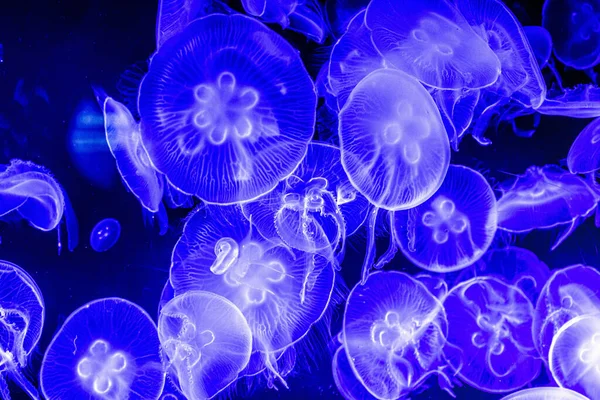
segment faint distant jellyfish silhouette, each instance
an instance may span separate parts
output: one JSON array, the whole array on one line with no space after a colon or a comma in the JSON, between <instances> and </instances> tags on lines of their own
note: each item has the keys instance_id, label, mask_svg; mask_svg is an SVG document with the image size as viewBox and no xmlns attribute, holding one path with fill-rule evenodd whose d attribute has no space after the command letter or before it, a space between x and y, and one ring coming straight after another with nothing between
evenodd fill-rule
<instances>
[{"instance_id":1,"label":"faint distant jellyfish silhouette","mask_svg":"<svg viewBox=\"0 0 600 400\"><path fill-rule=\"evenodd\" d=\"M531 337L533 306L523 292L515 286L509 285L493 277L475 277L454 287L444 299L444 307L448 316L448 330L447 343L444 349L444 356L460 378L477 389L494 393L513 391L531 382L539 374L541 363Z\"/></svg>"},{"instance_id":2,"label":"faint distant jellyfish silhouette","mask_svg":"<svg viewBox=\"0 0 600 400\"><path fill-rule=\"evenodd\" d=\"M478 260L490 246L497 228L497 216L495 196L490 186L482 175L468 167L451 165L444 181L436 193L423 203L415 208L396 212L394 218L396 236L403 254L417 266L433 272L449 272L464 268Z\"/></svg>"},{"instance_id":3,"label":"faint distant jellyfish silhouette","mask_svg":"<svg viewBox=\"0 0 600 400\"><path fill-rule=\"evenodd\" d=\"M103 252L108 250L114 246L120 237L121 229L120 223L116 220L111 218L107 218L97 223L90 233L90 244L96 252Z\"/></svg>"},{"instance_id":4,"label":"faint distant jellyfish silhouette","mask_svg":"<svg viewBox=\"0 0 600 400\"><path fill-rule=\"evenodd\" d=\"M549 32L544 27L538 26L524 26L523 31L530 45L540 69L542 69L547 65L552 53L553 45L552 38Z\"/></svg>"},{"instance_id":5,"label":"faint distant jellyfish silhouette","mask_svg":"<svg viewBox=\"0 0 600 400\"><path fill-rule=\"evenodd\" d=\"M585 315L576 317L560 328L553 338L549 353L549 366L552 376L559 386L573 390L593 399L598 399L600 395L600 381L598 377L600 373L600 316Z\"/></svg>"},{"instance_id":6,"label":"faint distant jellyfish silhouette","mask_svg":"<svg viewBox=\"0 0 600 400\"><path fill-rule=\"evenodd\" d=\"M504 397L500 400L589 400L588 398L574 391L559 387L535 387L537 388L524 389Z\"/></svg>"},{"instance_id":7,"label":"faint distant jellyfish silhouette","mask_svg":"<svg viewBox=\"0 0 600 400\"><path fill-rule=\"evenodd\" d=\"M158 399L163 389L165 378L160 352L161 348L156 326L148 314L137 305L121 298L105 298L90 302L73 312L64 323L53 339L45 353L40 374L41 387L45 398L49 400L102 399Z\"/></svg>"},{"instance_id":8,"label":"faint distant jellyfish silhouette","mask_svg":"<svg viewBox=\"0 0 600 400\"><path fill-rule=\"evenodd\" d=\"M545 0L542 12L542 24L551 34L554 44L554 55L565 65L578 69L585 69L593 67L600 61L600 2L596 0Z\"/></svg>"},{"instance_id":9,"label":"faint distant jellyfish silhouette","mask_svg":"<svg viewBox=\"0 0 600 400\"><path fill-rule=\"evenodd\" d=\"M429 86L442 89L477 89L492 85L499 77L501 64L498 58L482 38L477 35L457 9L447 0L437 0L415 1L409 0L373 0L368 6L365 20L367 26L372 32L373 43L387 61Z\"/></svg>"},{"instance_id":10,"label":"faint distant jellyfish silhouette","mask_svg":"<svg viewBox=\"0 0 600 400\"><path fill-rule=\"evenodd\" d=\"M333 357L332 364L332 372L335 384L338 390L346 400L372 400L376 399L364 386L355 375L353 370L349 362L344 346L342 344L336 351Z\"/></svg>"},{"instance_id":11,"label":"faint distant jellyfish silhouette","mask_svg":"<svg viewBox=\"0 0 600 400\"><path fill-rule=\"evenodd\" d=\"M210 203L229 204L253 199L273 189L280 180L290 174L300 162L314 131L316 99L314 86L296 50L279 36L259 22L241 15L229 16L214 14L194 21L181 33L165 43L152 59L149 72L141 84L139 102L142 140L153 164L176 187L187 194L193 194Z\"/></svg>"},{"instance_id":12,"label":"faint distant jellyfish silhouette","mask_svg":"<svg viewBox=\"0 0 600 400\"><path fill-rule=\"evenodd\" d=\"M562 243L578 225L581 220L589 216L598 202L598 198L584 180L554 165L547 165L542 167L532 166L522 175L517 177L512 185L498 201L498 228L509 232L518 233L530 232L535 229L547 229L560 226L564 229L552 247L553 250ZM539 212L541 208L545 212Z\"/></svg>"},{"instance_id":13,"label":"faint distant jellyfish silhouette","mask_svg":"<svg viewBox=\"0 0 600 400\"><path fill-rule=\"evenodd\" d=\"M0 261L0 396L4 399L10 399L6 376L13 380L17 385L33 399L40 399L37 389L22 375L21 370L27 366L29 356L38 343L41 336L45 315L45 307L42 295L40 290L30 275L18 266L6 261Z\"/></svg>"},{"instance_id":14,"label":"faint distant jellyfish silhouette","mask_svg":"<svg viewBox=\"0 0 600 400\"><path fill-rule=\"evenodd\" d=\"M178 382L183 393L190 399L210 399L237 379L239 374L248 364L252 350L252 334L245 318L239 309L227 299L214 293L201 291L189 291L172 299L162 309L159 315L158 330L161 343L171 365L175 368Z\"/></svg>"},{"instance_id":15,"label":"faint distant jellyfish silhouette","mask_svg":"<svg viewBox=\"0 0 600 400\"><path fill-rule=\"evenodd\" d=\"M396 399L419 387L428 376L435 372L446 339L447 327L446 314L440 302L427 289L423 284L406 274L398 272L375 272L369 276L364 285L359 284L355 286L349 296L344 314L343 335L347 358L357 378L372 395L380 399Z\"/></svg>"},{"instance_id":16,"label":"faint distant jellyfish silhouette","mask_svg":"<svg viewBox=\"0 0 600 400\"><path fill-rule=\"evenodd\" d=\"M584 174L594 172L600 169L600 117L594 120L583 129L572 144L567 157L567 163L569 170L572 174Z\"/></svg>"}]
</instances>

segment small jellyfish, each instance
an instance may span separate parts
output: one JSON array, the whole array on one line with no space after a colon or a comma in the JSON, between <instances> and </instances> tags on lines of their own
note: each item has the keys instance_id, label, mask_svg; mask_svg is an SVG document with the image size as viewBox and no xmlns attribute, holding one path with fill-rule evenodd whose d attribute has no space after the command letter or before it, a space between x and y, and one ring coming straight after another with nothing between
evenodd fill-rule
<instances>
[{"instance_id":1,"label":"small jellyfish","mask_svg":"<svg viewBox=\"0 0 600 400\"><path fill-rule=\"evenodd\" d=\"M585 174L597 171L600 167L600 118L597 118L588 124L580 133L572 144L567 157L567 163L569 170L572 174Z\"/></svg>"},{"instance_id":2,"label":"small jellyfish","mask_svg":"<svg viewBox=\"0 0 600 400\"><path fill-rule=\"evenodd\" d=\"M600 2L596 0L545 0L542 12L542 24L550 33L553 39L555 56L565 65L581 70L593 67L600 61Z\"/></svg>"},{"instance_id":3,"label":"small jellyfish","mask_svg":"<svg viewBox=\"0 0 600 400\"><path fill-rule=\"evenodd\" d=\"M0 261L0 397L10 400L6 376L13 380L19 387L33 399L39 399L38 391L23 375L21 370L27 367L29 356L37 345L41 336L45 315L45 306L41 292L32 277L20 267L7 261Z\"/></svg>"},{"instance_id":4,"label":"small jellyfish","mask_svg":"<svg viewBox=\"0 0 600 400\"><path fill-rule=\"evenodd\" d=\"M165 378L161 356L161 347L156 326L148 314L137 305L121 298L105 298L90 302L75 311L70 315L56 334L45 353L40 374L41 388L46 399L55 400L106 399L111 400L126 399L147 400L158 399L163 389Z\"/></svg>"},{"instance_id":5,"label":"small jellyfish","mask_svg":"<svg viewBox=\"0 0 600 400\"><path fill-rule=\"evenodd\" d=\"M574 318L560 328L553 338L549 353L549 368L552 376L559 386L576 391L592 399L600 399L600 315L583 315Z\"/></svg>"},{"instance_id":6,"label":"small jellyfish","mask_svg":"<svg viewBox=\"0 0 600 400\"><path fill-rule=\"evenodd\" d=\"M177 380L183 394L190 399L210 399L238 378L238 374L248 365L252 348L252 334L245 318L239 309L227 299L214 293L199 291L189 291L172 299L162 307L159 315L158 330L161 343L171 366L175 368Z\"/></svg>"},{"instance_id":7,"label":"small jellyfish","mask_svg":"<svg viewBox=\"0 0 600 400\"><path fill-rule=\"evenodd\" d=\"M431 87L442 89L477 89L489 86L496 82L501 70L500 60L481 37L476 34L461 14L450 1L442 0L415 1L411 0L372 0L368 7L365 20L367 26L372 32L373 43L386 60L399 69Z\"/></svg>"},{"instance_id":8,"label":"small jellyfish","mask_svg":"<svg viewBox=\"0 0 600 400\"><path fill-rule=\"evenodd\" d=\"M524 26L523 31L527 38L540 69L542 69L547 65L552 53L553 45L552 38L549 32L544 27L538 26Z\"/></svg>"},{"instance_id":9,"label":"small jellyfish","mask_svg":"<svg viewBox=\"0 0 600 400\"><path fill-rule=\"evenodd\" d=\"M417 207L395 213L394 222L395 233L402 253L417 266L433 272L449 272L464 268L478 260L490 246L496 231L497 225L496 200L493 191L483 176L474 170L463 166L451 165L445 179L438 191L426 201Z\"/></svg>"},{"instance_id":10,"label":"small jellyfish","mask_svg":"<svg viewBox=\"0 0 600 400\"><path fill-rule=\"evenodd\" d=\"M274 188L281 179L289 175L300 162L312 137L315 123L316 95L313 83L302 63L298 52L282 38L259 22L245 16L213 14L194 21L182 32L166 42L152 59L149 72L141 83L139 103L142 141L152 163L177 188L187 194L192 194L209 203L230 204L254 199Z\"/></svg>"},{"instance_id":11,"label":"small jellyfish","mask_svg":"<svg viewBox=\"0 0 600 400\"><path fill-rule=\"evenodd\" d=\"M349 360L343 344L336 351L333 357L332 364L332 372L335 384L338 390L346 400L373 400L377 399L368 391L355 375Z\"/></svg>"},{"instance_id":12,"label":"small jellyfish","mask_svg":"<svg viewBox=\"0 0 600 400\"><path fill-rule=\"evenodd\" d=\"M563 116L575 118L595 118L600 117L600 88L594 85L588 84L583 84L570 88L550 91L542 104L536 111L541 114L555 116Z\"/></svg>"},{"instance_id":13,"label":"small jellyfish","mask_svg":"<svg viewBox=\"0 0 600 400\"><path fill-rule=\"evenodd\" d=\"M121 231L120 223L116 220L111 218L107 218L97 223L90 233L90 246L97 252L105 252L114 246L120 237Z\"/></svg>"},{"instance_id":14,"label":"small jellyfish","mask_svg":"<svg viewBox=\"0 0 600 400\"><path fill-rule=\"evenodd\" d=\"M537 388L523 389L504 397L500 400L589 400L588 398L578 393L571 390L560 387L535 387Z\"/></svg>"},{"instance_id":15,"label":"small jellyfish","mask_svg":"<svg viewBox=\"0 0 600 400\"><path fill-rule=\"evenodd\" d=\"M356 377L372 395L379 399L396 399L400 396L405 395L419 387L427 377L436 372L446 339L447 327L446 313L438 299L431 294L423 284L406 274L398 272L385 272L381 271L370 274L364 285L357 284L349 295L344 315L343 330L344 344L348 361Z\"/></svg>"},{"instance_id":16,"label":"small jellyfish","mask_svg":"<svg viewBox=\"0 0 600 400\"><path fill-rule=\"evenodd\" d=\"M505 283L494 277L475 277L454 287L443 301L448 318L448 331L447 342L444 348L444 356L459 378L474 387L485 392L498 393L516 390L530 383L539 373L541 364L531 337L533 306L524 293L514 286Z\"/></svg>"}]
</instances>

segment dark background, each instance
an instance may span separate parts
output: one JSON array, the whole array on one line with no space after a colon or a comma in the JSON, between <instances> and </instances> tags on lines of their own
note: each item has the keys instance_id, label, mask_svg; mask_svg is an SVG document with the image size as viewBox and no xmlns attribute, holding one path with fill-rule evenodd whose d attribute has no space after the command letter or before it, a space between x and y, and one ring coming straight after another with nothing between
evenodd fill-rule
<instances>
[{"instance_id":1,"label":"dark background","mask_svg":"<svg viewBox=\"0 0 600 400\"><path fill-rule=\"evenodd\" d=\"M153 1L95 0L0 1L0 163L6 163L12 158L31 160L50 169L69 194L79 221L81 245L72 253L65 250L58 256L56 232L44 233L19 223L0 223L0 258L19 264L32 275L43 292L46 305L46 322L39 346L26 373L36 380L43 353L56 331L68 315L86 302L102 297L117 296L134 301L156 318L159 296L167 279L171 251L179 235L186 212L181 210L169 211L170 227L166 236L160 236L144 217L138 202L122 185L104 139L102 117L91 87L95 85L122 99L117 88L119 77L134 64L143 65L155 48L155 24L157 4ZM458 152L453 154L453 162L468 165L484 173L494 186L534 164L564 163L571 142L589 120L543 117L537 133L530 139L516 137L502 125L498 132L488 133L494 144L483 148L467 137ZM331 377L329 349L325 340L313 340L312 350L303 357L313 361L302 361L289 381L291 390L240 390L230 395L288 399L340 398ZM543 233L510 240L532 250L553 269L577 263L599 266L598 244L600 236L591 219L578 228L574 235L552 253L548 252L551 237ZM89 244L89 232L103 218L114 218L121 222L122 234L116 245L105 253L94 253ZM350 288L357 282L364 249L364 231L351 239L342 275ZM311 72L316 73L326 51L321 51L298 35L286 31L285 36L299 48ZM509 2L515 13L525 25L541 24L541 1ZM464 386L455 390L458 398L495 398L499 396L479 392ZM567 84L590 82L585 74L563 70ZM447 395L432 382L431 388L416 396L420 398L442 398ZM419 271L398 255L389 268L413 272ZM331 324L334 334L339 330L339 313L334 313ZM534 385L544 385L548 381L543 373ZM385 238L378 245L385 249Z\"/></svg>"}]
</instances>

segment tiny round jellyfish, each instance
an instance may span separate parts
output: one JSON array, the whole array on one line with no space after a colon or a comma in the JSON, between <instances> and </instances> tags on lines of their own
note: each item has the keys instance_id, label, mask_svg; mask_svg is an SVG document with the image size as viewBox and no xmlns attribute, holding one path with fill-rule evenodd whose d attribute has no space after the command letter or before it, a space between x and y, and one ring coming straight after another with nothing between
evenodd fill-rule
<instances>
[{"instance_id":1,"label":"tiny round jellyfish","mask_svg":"<svg viewBox=\"0 0 600 400\"><path fill-rule=\"evenodd\" d=\"M589 400L588 398L574 391L559 387L535 387L537 388L524 389L504 397L500 400Z\"/></svg>"},{"instance_id":2,"label":"tiny round jellyfish","mask_svg":"<svg viewBox=\"0 0 600 400\"><path fill-rule=\"evenodd\" d=\"M115 245L119 238L121 233L121 227L119 222L112 218L107 218L97 223L90 233L90 246L97 252L104 252L110 249Z\"/></svg>"},{"instance_id":3,"label":"tiny round jellyfish","mask_svg":"<svg viewBox=\"0 0 600 400\"><path fill-rule=\"evenodd\" d=\"M347 358L356 377L372 395L379 399L395 399L419 387L428 376L435 372L446 340L447 324L445 311L438 299L431 294L423 284L406 274L398 272L386 272L380 271L369 275L364 285L359 284L354 287L349 296L344 314L343 335Z\"/></svg>"},{"instance_id":4,"label":"tiny round jellyfish","mask_svg":"<svg viewBox=\"0 0 600 400\"><path fill-rule=\"evenodd\" d=\"M332 372L335 384L338 390L346 400L375 400L376 398L369 392L365 388L355 375L347 356L344 346L342 344L336 351L332 360Z\"/></svg>"},{"instance_id":5,"label":"tiny round jellyfish","mask_svg":"<svg viewBox=\"0 0 600 400\"><path fill-rule=\"evenodd\" d=\"M41 387L46 400L109 399L113 400L124 399L150 400L159 398L165 382L165 375L160 353L161 347L156 326L148 314L135 304L121 298L106 298L90 302L73 312L64 323L53 339L45 353L40 374Z\"/></svg>"},{"instance_id":6,"label":"tiny round jellyfish","mask_svg":"<svg viewBox=\"0 0 600 400\"><path fill-rule=\"evenodd\" d=\"M524 386L533 380L539 373L541 364L531 337L533 306L524 293L514 286L506 284L494 277L475 277L454 287L444 299L444 307L448 316L448 331L447 342L444 348L444 356L459 378L476 388L485 392L498 393L512 391Z\"/></svg>"},{"instance_id":7,"label":"tiny round jellyfish","mask_svg":"<svg viewBox=\"0 0 600 400\"><path fill-rule=\"evenodd\" d=\"M539 66L541 70L547 65L551 55L553 46L551 35L544 27L538 26L524 26L523 30L532 49Z\"/></svg>"},{"instance_id":8,"label":"tiny round jellyfish","mask_svg":"<svg viewBox=\"0 0 600 400\"><path fill-rule=\"evenodd\" d=\"M158 330L162 346L176 373L177 380L183 394L190 399L210 399L238 378L238 374L248 365L252 348L252 334L245 318L239 309L227 299L214 293L199 291L190 291L175 297L162 307L159 315Z\"/></svg>"},{"instance_id":9,"label":"tiny round jellyfish","mask_svg":"<svg viewBox=\"0 0 600 400\"><path fill-rule=\"evenodd\" d=\"M597 118L588 124L580 133L572 144L567 157L567 163L569 170L572 174L585 174L594 172L600 169L600 118Z\"/></svg>"},{"instance_id":10,"label":"tiny round jellyfish","mask_svg":"<svg viewBox=\"0 0 600 400\"><path fill-rule=\"evenodd\" d=\"M437 0L414 1L409 0L372 0L368 6L365 20L367 26L372 32L373 43L386 60L396 67L429 86L442 89L477 89L492 85L500 76L500 61L484 40L475 33L461 14L448 0Z\"/></svg>"},{"instance_id":11,"label":"tiny round jellyfish","mask_svg":"<svg viewBox=\"0 0 600 400\"><path fill-rule=\"evenodd\" d=\"M185 193L196 195L207 203L230 204L254 199L274 188L280 180L289 175L302 160L314 131L316 111L316 94L313 82L303 65L298 52L282 38L259 22L246 16L213 14L196 20L186 27L184 31L165 42L151 61L149 72L141 83L139 103L142 141L154 166L176 187Z\"/></svg>"},{"instance_id":12,"label":"tiny round jellyfish","mask_svg":"<svg viewBox=\"0 0 600 400\"><path fill-rule=\"evenodd\" d=\"M422 204L412 209L396 212L394 218L395 236L402 252L408 259L421 268L435 272L450 272L464 268L478 260L490 246L497 229L496 199L490 186L481 174L467 167L455 165L451 165L444 181L436 193Z\"/></svg>"}]
</instances>

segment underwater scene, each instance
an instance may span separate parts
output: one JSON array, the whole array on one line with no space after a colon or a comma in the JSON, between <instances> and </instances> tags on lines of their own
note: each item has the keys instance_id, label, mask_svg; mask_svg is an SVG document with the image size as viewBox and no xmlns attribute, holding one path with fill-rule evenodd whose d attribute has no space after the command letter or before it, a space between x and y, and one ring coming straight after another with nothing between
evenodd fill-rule
<instances>
[{"instance_id":1,"label":"underwater scene","mask_svg":"<svg viewBox=\"0 0 600 400\"><path fill-rule=\"evenodd\" d=\"M418 399L600 400L600 0L27 0L0 4L0 399L92 400L313 399L379 400Z\"/></svg>"}]
</instances>

